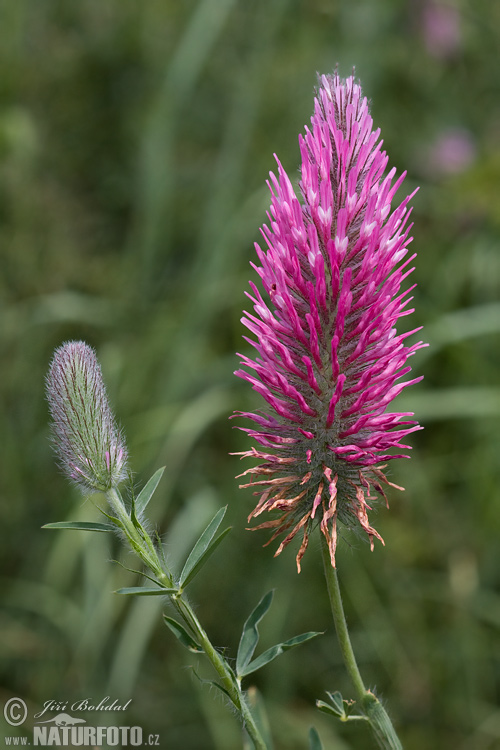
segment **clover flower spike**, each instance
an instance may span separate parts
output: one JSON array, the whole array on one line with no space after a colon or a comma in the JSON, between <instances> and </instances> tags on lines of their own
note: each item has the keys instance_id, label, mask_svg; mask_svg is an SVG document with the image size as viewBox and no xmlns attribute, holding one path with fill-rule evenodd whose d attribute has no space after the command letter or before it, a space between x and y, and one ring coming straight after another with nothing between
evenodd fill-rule
<instances>
[{"instance_id":1,"label":"clover flower spike","mask_svg":"<svg viewBox=\"0 0 500 750\"><path fill-rule=\"evenodd\" d=\"M108 401L100 366L93 349L82 341L71 341L64 344L55 351L46 380L47 396L52 419L53 441L62 471L85 493L99 491L104 492L119 485L127 476L127 449L122 435L117 426Z\"/></svg>"},{"instance_id":2,"label":"clover flower spike","mask_svg":"<svg viewBox=\"0 0 500 750\"><path fill-rule=\"evenodd\" d=\"M409 195L392 211L391 203L405 176L397 177L393 168L384 176L388 160L359 84L351 77L343 81L336 74L320 78L311 125L299 139L301 156L300 200L277 157L278 175L270 174L271 205L267 224L262 227L265 249L256 244L259 265L253 264L266 295L251 281L253 312L245 312L242 321L255 339L243 337L258 353L254 359L241 354L243 368L234 374L248 381L267 403L268 411L235 413L252 420L257 426L242 428L259 446L240 454L261 462L243 473L252 479L240 487L252 487L259 499L248 520L269 511L281 514L254 527L274 529L272 540L286 532L276 555L301 531L302 541L297 556L298 571L313 525L318 524L329 545L331 562L334 567L338 522L367 533L372 549L374 536L383 541L368 519L369 503L390 484L383 472L387 460L404 456L406 435L420 428L409 412L391 412L386 409L405 387L422 379L402 380L411 371L406 360L425 344L421 342L406 346L406 339L417 330L397 334L397 319L414 311L408 308L413 287L401 291L415 255L409 255Z\"/></svg>"}]
</instances>

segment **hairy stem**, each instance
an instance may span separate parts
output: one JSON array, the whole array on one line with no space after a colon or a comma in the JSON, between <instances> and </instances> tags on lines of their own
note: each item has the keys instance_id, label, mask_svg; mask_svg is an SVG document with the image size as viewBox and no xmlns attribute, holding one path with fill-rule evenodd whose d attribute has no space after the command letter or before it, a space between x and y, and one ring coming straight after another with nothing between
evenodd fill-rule
<instances>
[{"instance_id":1,"label":"hairy stem","mask_svg":"<svg viewBox=\"0 0 500 750\"><path fill-rule=\"evenodd\" d=\"M173 599L173 603L179 613L190 627L219 676L234 705L240 714L246 729L253 742L256 750L266 750L266 745L260 734L249 707L244 693L229 668L225 660L215 648L200 623L183 593Z\"/></svg>"},{"instance_id":2,"label":"hairy stem","mask_svg":"<svg viewBox=\"0 0 500 750\"><path fill-rule=\"evenodd\" d=\"M251 712L244 693L229 666L225 660L212 644L184 593L180 591L171 596L172 604L192 633L216 671L224 688L241 717L245 728L253 743L256 750L267 750L266 745L261 736ZM175 583L172 574L165 567L160 560L158 553L150 537L140 524L134 524L126 509L119 492L112 488L106 493L109 502L118 519L130 545L134 551L150 569L154 574L159 584L166 588L175 588Z\"/></svg>"},{"instance_id":3,"label":"hairy stem","mask_svg":"<svg viewBox=\"0 0 500 750\"><path fill-rule=\"evenodd\" d=\"M403 750L402 745L395 731L389 716L378 699L371 691L366 689L358 667L352 646L347 626L336 569L332 567L328 546L326 541L321 534L323 562L328 592L337 635L344 662L353 684L360 705L368 720L380 747L386 750Z\"/></svg>"}]
</instances>

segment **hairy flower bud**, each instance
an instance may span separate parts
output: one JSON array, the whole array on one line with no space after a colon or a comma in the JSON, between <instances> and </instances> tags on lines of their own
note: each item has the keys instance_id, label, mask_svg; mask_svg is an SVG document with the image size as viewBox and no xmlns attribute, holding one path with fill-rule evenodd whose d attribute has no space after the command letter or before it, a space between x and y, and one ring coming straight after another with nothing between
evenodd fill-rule
<instances>
[{"instance_id":1,"label":"hairy flower bud","mask_svg":"<svg viewBox=\"0 0 500 750\"><path fill-rule=\"evenodd\" d=\"M411 371L406 359L425 344L404 345L409 333L397 334L396 324L399 317L409 314L410 290L400 291L412 269L409 265L415 256L409 256L408 196L391 213L391 203L405 176L395 179L395 168L384 176L388 161L360 88L352 77L342 81L337 74L321 77L310 128L299 139L302 160L300 188L302 203L278 160L278 177L270 173L271 208L261 233L268 248L255 247L261 265L255 266L266 296L251 282L254 314L247 312L241 321L257 339L245 338L259 354L254 360L241 354L243 368L234 373L249 382L268 404L269 412L236 414L251 419L258 426L244 429L260 446L242 454L262 462L244 472L253 480L241 487L251 487L260 498L249 519L269 510L281 515L255 528L274 528L273 538L287 531L277 555L300 530L304 536L297 557L298 570L313 526L317 522L329 545L331 561L334 567L338 521L366 532L371 542L380 536L367 519L374 490L385 498L382 483L389 484L379 463L401 456L402 440L420 426L406 419L412 413L388 412L387 407L405 387L421 378L398 382Z\"/></svg>"},{"instance_id":2,"label":"hairy flower bud","mask_svg":"<svg viewBox=\"0 0 500 750\"><path fill-rule=\"evenodd\" d=\"M99 363L93 349L82 341L72 341L65 343L55 351L46 380L47 394L52 420L53 441L63 473L84 492L106 491L119 485L127 477L127 451L125 442L110 408Z\"/></svg>"}]
</instances>

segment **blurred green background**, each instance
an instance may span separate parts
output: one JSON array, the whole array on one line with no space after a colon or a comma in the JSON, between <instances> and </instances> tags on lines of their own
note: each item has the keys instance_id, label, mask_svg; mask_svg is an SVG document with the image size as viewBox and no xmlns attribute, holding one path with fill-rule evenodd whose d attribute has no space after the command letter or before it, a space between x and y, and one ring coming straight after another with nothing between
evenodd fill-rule
<instances>
[{"instance_id":1,"label":"blurred green background","mask_svg":"<svg viewBox=\"0 0 500 750\"><path fill-rule=\"evenodd\" d=\"M147 600L125 601L111 592L136 580L112 559L133 563L107 535L40 531L46 521L96 518L97 510L71 489L55 467L48 439L44 378L53 349L68 338L83 338L97 349L113 405L126 433L138 486L163 464L167 471L151 504L152 520L165 539L172 564L181 559L213 513L226 502L233 531L192 586L192 597L213 641L234 658L243 621L265 591L276 588L274 606L261 627L263 648L308 629L327 633L260 671L253 681L265 699L277 750L306 749L308 728L315 724L327 750L374 747L365 727L336 723L313 708L326 689L352 695L332 630L317 541L312 543L297 577L293 548L274 561L265 532L246 533L246 517L254 504L250 492L237 490L238 460L228 454L251 445L227 418L233 410L258 406L256 394L232 375L244 344L240 321L257 238L270 200L265 184L275 151L292 177L299 166L298 136L311 115L316 72L357 70L393 166L409 170L405 190L421 187L413 202L416 297L412 326L423 324L430 347L413 357L414 371L426 379L401 397L400 407L414 411L426 430L412 436L412 461L393 462L391 480L406 487L405 494L391 492L391 510L380 509L374 522L387 543L374 549L348 537L337 557L352 637L365 680L385 698L407 750L488 750L500 747L500 428L500 77L500 3L496 0L336 0L79 0L0 0L0 391L1 665L0 702L22 696L33 715L46 700L134 699L121 721L160 735L160 747L175 750L235 750L240 747L239 725L216 693L198 683L188 665L197 663L161 624L159 603ZM17 731L3 723L2 736ZM17 732L29 736L30 721Z\"/></svg>"}]
</instances>

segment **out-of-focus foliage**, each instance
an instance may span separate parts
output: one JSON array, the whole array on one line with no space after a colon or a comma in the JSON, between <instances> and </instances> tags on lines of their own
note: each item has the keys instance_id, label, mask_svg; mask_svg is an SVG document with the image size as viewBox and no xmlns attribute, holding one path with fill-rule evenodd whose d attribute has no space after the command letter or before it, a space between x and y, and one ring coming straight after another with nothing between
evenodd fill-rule
<instances>
[{"instance_id":1,"label":"out-of-focus foliage","mask_svg":"<svg viewBox=\"0 0 500 750\"><path fill-rule=\"evenodd\" d=\"M291 549L275 560L264 533L244 531L253 498L237 489L238 460L227 454L250 446L227 419L232 410L257 406L257 397L233 377L243 330L239 321L259 229L269 202L265 181L276 151L290 174L299 164L297 136L310 117L316 71L349 73L355 65L394 166L408 170L406 189L421 185L414 202L416 269L415 325L422 324L431 347L414 356L414 369L426 378L400 400L426 427L412 437L413 457L391 468L391 478L407 492L390 494L391 510L380 509L376 523L387 544L371 553L359 540L347 538L338 559L347 613L362 673L386 700L407 750L492 750L500 745L500 465L500 202L500 77L500 4L495 0L185 0L81 0L77 2L0 0L0 432L2 448L0 503L2 600L0 612L1 703L14 695L26 699L32 716L47 700L133 699L122 721L161 736L161 747L188 750L233 750L240 746L239 726L219 699L182 666L194 664L161 622L159 601L113 596L118 587L137 585L137 578L109 560L131 561L108 536L39 530L42 523L63 519L96 520L98 513L57 474L49 446L43 379L54 347L69 338L84 338L98 350L113 407L124 427L138 484L164 464L167 470L149 508L173 562L180 560L218 507L227 504L233 531L192 585L192 596L214 641L235 656L242 624L263 593L275 587L275 604L262 629L262 648L310 629L328 632L261 670L253 682L265 700L276 750L307 748L309 726L315 725L326 748L371 748L371 739L364 726L341 725L313 708L327 690L352 695L332 630L317 544L298 577Z\"/></svg>"}]
</instances>

